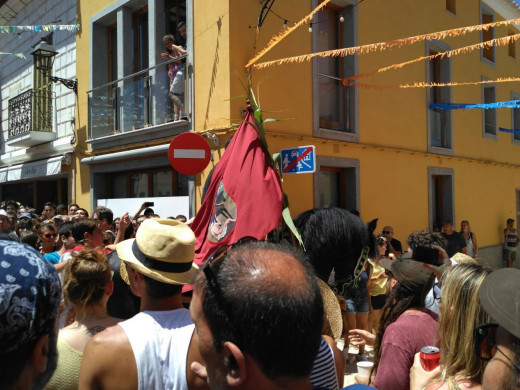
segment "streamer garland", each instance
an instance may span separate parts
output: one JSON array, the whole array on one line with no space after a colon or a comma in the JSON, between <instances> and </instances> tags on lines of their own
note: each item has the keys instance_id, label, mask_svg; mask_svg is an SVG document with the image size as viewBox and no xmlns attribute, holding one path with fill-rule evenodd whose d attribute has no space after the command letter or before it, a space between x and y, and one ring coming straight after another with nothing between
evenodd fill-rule
<instances>
[{"instance_id":1,"label":"streamer garland","mask_svg":"<svg viewBox=\"0 0 520 390\"><path fill-rule=\"evenodd\" d=\"M22 53L12 53L4 52L0 52L0 55L9 55L13 57L19 58L26 59L25 55Z\"/></svg>"},{"instance_id":2,"label":"streamer garland","mask_svg":"<svg viewBox=\"0 0 520 390\"><path fill-rule=\"evenodd\" d=\"M505 46L520 39L520 34L516 34L505 37L492 39L492 40L482 42L447 51L437 53L432 55L420 57L415 59L381 68L370 72L347 77L343 79L343 83L347 85L349 80L353 80L370 76L378 73L382 73L391 70L399 69L405 66L422 61L437 58L452 57L459 54L465 54L478 49L488 48L494 46Z\"/></svg>"},{"instance_id":3,"label":"streamer garland","mask_svg":"<svg viewBox=\"0 0 520 390\"><path fill-rule=\"evenodd\" d=\"M484 24L458 28L404 38L390 41L364 45L353 47L337 49L286 58L254 64L257 59L251 60L246 67L248 68L251 66L256 69L262 69L267 67L289 63L299 63L309 61L313 58L318 57L342 57L357 54L365 54L376 51L383 51L395 47L400 47L427 40L441 40L450 37L455 37L463 35L470 32L486 30L503 25L516 24L520 24L520 18L512 19ZM269 46L263 51L268 52Z\"/></svg>"},{"instance_id":4,"label":"streamer garland","mask_svg":"<svg viewBox=\"0 0 520 390\"><path fill-rule=\"evenodd\" d=\"M57 25L53 24L43 25L18 26L0 26L0 33L14 33L31 31L33 32L46 31L44 32L63 31L76 31L80 29L80 23L72 25Z\"/></svg>"},{"instance_id":5,"label":"streamer garland","mask_svg":"<svg viewBox=\"0 0 520 390\"><path fill-rule=\"evenodd\" d=\"M445 83L423 82L416 82L409 84L385 85L380 86L378 85L366 84L358 83L353 81L349 81L346 85L348 87L353 86L368 89L380 90L391 89L423 88L440 87L463 86L471 85L488 84L510 82L516 82L520 81L520 77L510 77L506 78L499 78L495 80L485 80L470 82L451 82Z\"/></svg>"},{"instance_id":6,"label":"streamer garland","mask_svg":"<svg viewBox=\"0 0 520 390\"><path fill-rule=\"evenodd\" d=\"M520 134L520 130L516 129L507 129L500 127L499 126L499 131L509 133L516 134Z\"/></svg>"},{"instance_id":7,"label":"streamer garland","mask_svg":"<svg viewBox=\"0 0 520 390\"><path fill-rule=\"evenodd\" d=\"M293 26L287 29L279 34L272 37L267 46L262 50L253 58L245 65L247 69L251 67L254 64L263 56L279 43L286 37L299 27L307 22L312 19L313 16L327 5L331 0L325 0L308 15L298 22Z\"/></svg>"},{"instance_id":8,"label":"streamer garland","mask_svg":"<svg viewBox=\"0 0 520 390\"><path fill-rule=\"evenodd\" d=\"M477 104L473 104L439 103L432 103L428 105L429 109L451 110L455 110L462 109L462 110L469 109L486 109L509 108L520 108L520 100L512 100L508 101L496 102L491 103Z\"/></svg>"}]
</instances>

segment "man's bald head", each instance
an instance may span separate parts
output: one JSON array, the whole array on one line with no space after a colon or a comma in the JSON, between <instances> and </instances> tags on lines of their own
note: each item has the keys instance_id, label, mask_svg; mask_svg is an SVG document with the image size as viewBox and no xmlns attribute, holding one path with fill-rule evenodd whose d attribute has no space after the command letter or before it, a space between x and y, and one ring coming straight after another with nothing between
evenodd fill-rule
<instances>
[{"instance_id":1,"label":"man's bald head","mask_svg":"<svg viewBox=\"0 0 520 390\"><path fill-rule=\"evenodd\" d=\"M196 296L202 296L202 311L212 333L214 348L219 352L226 341L230 341L237 345L243 352L251 356L266 376L274 380L284 377L301 378L309 375L320 343L323 320L323 305L319 287L310 265L291 249L278 245L262 242L240 245L229 251L225 257L213 261L206 272L201 272L195 283Z\"/></svg>"}]
</instances>

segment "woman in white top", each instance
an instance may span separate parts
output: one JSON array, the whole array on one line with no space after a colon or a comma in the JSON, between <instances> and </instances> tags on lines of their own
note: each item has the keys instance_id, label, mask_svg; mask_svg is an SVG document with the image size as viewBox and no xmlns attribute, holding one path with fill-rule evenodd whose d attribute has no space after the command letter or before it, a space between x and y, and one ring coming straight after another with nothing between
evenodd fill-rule
<instances>
[{"instance_id":1,"label":"woman in white top","mask_svg":"<svg viewBox=\"0 0 520 390\"><path fill-rule=\"evenodd\" d=\"M467 247L467 255L468 255L474 258L477 258L478 249L477 240L475 233L471 232L469 221L463 220L461 223L460 234L462 234L466 242Z\"/></svg>"}]
</instances>

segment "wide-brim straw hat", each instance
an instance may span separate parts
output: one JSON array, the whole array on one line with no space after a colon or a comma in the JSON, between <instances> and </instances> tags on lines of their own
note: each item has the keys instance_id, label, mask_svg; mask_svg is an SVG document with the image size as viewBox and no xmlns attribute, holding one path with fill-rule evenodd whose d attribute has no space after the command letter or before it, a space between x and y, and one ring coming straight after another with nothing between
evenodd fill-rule
<instances>
[{"instance_id":1,"label":"wide-brim straw hat","mask_svg":"<svg viewBox=\"0 0 520 390\"><path fill-rule=\"evenodd\" d=\"M134 239L126 240L116 245L117 254L126 265L134 269L145 276L164 283L181 285L190 283L194 275L199 268L193 263L195 243L195 237L193 231L185 224L175 220L167 219L147 219L140 226Z\"/></svg>"},{"instance_id":2,"label":"wide-brim straw hat","mask_svg":"<svg viewBox=\"0 0 520 390\"><path fill-rule=\"evenodd\" d=\"M341 339L343 328L343 323L341 310L340 305L336 296L329 286L321 279L317 278L318 284L320 288L323 302L324 306L324 311L329 323L334 340L339 341L337 340Z\"/></svg>"}]
</instances>

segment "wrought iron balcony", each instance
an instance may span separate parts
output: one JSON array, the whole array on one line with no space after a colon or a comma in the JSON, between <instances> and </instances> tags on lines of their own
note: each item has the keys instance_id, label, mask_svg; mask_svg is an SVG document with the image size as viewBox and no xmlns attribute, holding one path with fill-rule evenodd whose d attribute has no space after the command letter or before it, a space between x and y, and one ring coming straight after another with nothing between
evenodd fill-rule
<instances>
[{"instance_id":1,"label":"wrought iron balcony","mask_svg":"<svg viewBox=\"0 0 520 390\"><path fill-rule=\"evenodd\" d=\"M9 132L7 144L11 146L31 146L51 141L56 138L53 128L52 113L52 91L48 89L44 89L36 91L31 89L9 100L8 105L8 120Z\"/></svg>"},{"instance_id":2,"label":"wrought iron balcony","mask_svg":"<svg viewBox=\"0 0 520 390\"><path fill-rule=\"evenodd\" d=\"M116 136L119 144L129 143L131 138L138 137L136 130L147 129L145 139L158 138L170 135L164 125L174 121L173 127L186 126L191 111L189 105L190 100L189 95L190 90L189 85L190 78L185 69L189 65L185 55L177 58L143 70L106 84L94 88L88 92L89 112L89 141L93 147L100 147L108 136ZM183 61L181 70L185 72L183 92L179 95L184 107L182 118L174 118L174 97L170 92L170 82L168 74L168 66L175 61ZM121 140L118 135L128 133Z\"/></svg>"}]
</instances>

